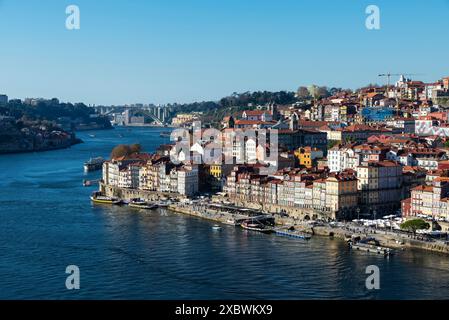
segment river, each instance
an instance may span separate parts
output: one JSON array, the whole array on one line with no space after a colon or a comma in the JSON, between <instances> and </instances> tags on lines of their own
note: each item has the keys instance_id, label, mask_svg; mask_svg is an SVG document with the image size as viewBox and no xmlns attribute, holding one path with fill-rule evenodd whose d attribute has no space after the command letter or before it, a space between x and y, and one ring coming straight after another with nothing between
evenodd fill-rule
<instances>
[{"instance_id":1,"label":"river","mask_svg":"<svg viewBox=\"0 0 449 320\"><path fill-rule=\"evenodd\" d=\"M78 133L84 143L65 150L0 156L0 299L328 299L449 299L449 256L417 251L401 252L390 258L364 253L349 251L344 242L320 237L305 241L249 232L226 225L221 231L213 231L211 222L162 210L148 212L122 207L92 205L88 195L95 189L82 187L82 180L99 178L100 172L83 174L83 162L91 157L100 156L107 157L114 146L120 143L141 143L145 151L153 151L159 144L169 141L159 136L162 128L119 128L112 130ZM80 290L67 290L65 286L67 265L77 265L80 270ZM380 270L380 290L370 290L365 287L367 265L377 265Z\"/></svg>"}]
</instances>

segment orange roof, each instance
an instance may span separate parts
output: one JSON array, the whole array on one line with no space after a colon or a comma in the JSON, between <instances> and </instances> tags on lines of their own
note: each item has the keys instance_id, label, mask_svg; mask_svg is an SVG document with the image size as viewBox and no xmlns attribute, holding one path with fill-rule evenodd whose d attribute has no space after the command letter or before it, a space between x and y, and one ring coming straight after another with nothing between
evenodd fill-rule
<instances>
[{"instance_id":1,"label":"orange roof","mask_svg":"<svg viewBox=\"0 0 449 320\"><path fill-rule=\"evenodd\" d=\"M416 191L429 192L433 192L433 186L421 185L416 187L411 189L411 190Z\"/></svg>"},{"instance_id":2,"label":"orange roof","mask_svg":"<svg viewBox=\"0 0 449 320\"><path fill-rule=\"evenodd\" d=\"M264 113L269 114L271 114L271 111L265 110L246 110L242 113L244 113L249 116L260 116L264 114Z\"/></svg>"}]
</instances>

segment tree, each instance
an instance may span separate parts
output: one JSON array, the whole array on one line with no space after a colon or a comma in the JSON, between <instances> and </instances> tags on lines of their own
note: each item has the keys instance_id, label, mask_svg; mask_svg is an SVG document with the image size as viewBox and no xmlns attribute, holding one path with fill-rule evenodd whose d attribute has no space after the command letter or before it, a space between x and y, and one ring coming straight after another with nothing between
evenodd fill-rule
<instances>
[{"instance_id":1,"label":"tree","mask_svg":"<svg viewBox=\"0 0 449 320\"><path fill-rule=\"evenodd\" d=\"M328 88L325 86L321 87L319 87L317 91L317 94L319 98L325 98L330 96L330 94Z\"/></svg>"},{"instance_id":2,"label":"tree","mask_svg":"<svg viewBox=\"0 0 449 320\"><path fill-rule=\"evenodd\" d=\"M311 85L310 87L309 85L308 91L309 91L311 96L316 100L323 98L329 97L330 95L330 94L327 87L325 86L320 87L316 85Z\"/></svg>"},{"instance_id":3,"label":"tree","mask_svg":"<svg viewBox=\"0 0 449 320\"><path fill-rule=\"evenodd\" d=\"M125 157L140 153L142 149L140 144L135 144L129 145L121 144L113 148L111 154L111 158L114 159L122 157Z\"/></svg>"},{"instance_id":4,"label":"tree","mask_svg":"<svg viewBox=\"0 0 449 320\"><path fill-rule=\"evenodd\" d=\"M341 141L333 140L329 140L328 145L328 149L330 149L339 144L341 144Z\"/></svg>"},{"instance_id":5,"label":"tree","mask_svg":"<svg viewBox=\"0 0 449 320\"><path fill-rule=\"evenodd\" d=\"M122 144L113 148L113 149L111 153L111 158L114 159L126 156L130 154L130 147L127 145Z\"/></svg>"},{"instance_id":6,"label":"tree","mask_svg":"<svg viewBox=\"0 0 449 320\"><path fill-rule=\"evenodd\" d=\"M444 147L449 148L449 139L444 142Z\"/></svg>"},{"instance_id":7,"label":"tree","mask_svg":"<svg viewBox=\"0 0 449 320\"><path fill-rule=\"evenodd\" d=\"M412 219L414 220L409 220L405 222L400 225L401 229L406 230L413 232L413 234L415 234L417 230L429 229L430 228L430 224L425 221L421 219Z\"/></svg>"},{"instance_id":8,"label":"tree","mask_svg":"<svg viewBox=\"0 0 449 320\"><path fill-rule=\"evenodd\" d=\"M296 94L298 98L305 98L310 97L310 94L309 90L305 87L304 86L300 86L298 89Z\"/></svg>"},{"instance_id":9,"label":"tree","mask_svg":"<svg viewBox=\"0 0 449 320\"><path fill-rule=\"evenodd\" d=\"M130 152L131 154L140 153L142 149L141 145L139 144L132 144L130 147Z\"/></svg>"}]
</instances>

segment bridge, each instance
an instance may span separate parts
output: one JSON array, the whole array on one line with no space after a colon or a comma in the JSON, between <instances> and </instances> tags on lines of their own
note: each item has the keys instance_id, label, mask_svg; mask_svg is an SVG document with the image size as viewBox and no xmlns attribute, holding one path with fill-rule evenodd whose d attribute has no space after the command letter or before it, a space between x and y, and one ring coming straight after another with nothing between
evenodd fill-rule
<instances>
[{"instance_id":1,"label":"bridge","mask_svg":"<svg viewBox=\"0 0 449 320\"><path fill-rule=\"evenodd\" d=\"M149 118L157 124L160 125L165 125L166 121L170 116L171 112L171 108L167 107L155 106L147 106L133 105L131 106L94 106L95 111L100 114L109 116L122 113L128 112L128 117L133 114L140 113Z\"/></svg>"}]
</instances>

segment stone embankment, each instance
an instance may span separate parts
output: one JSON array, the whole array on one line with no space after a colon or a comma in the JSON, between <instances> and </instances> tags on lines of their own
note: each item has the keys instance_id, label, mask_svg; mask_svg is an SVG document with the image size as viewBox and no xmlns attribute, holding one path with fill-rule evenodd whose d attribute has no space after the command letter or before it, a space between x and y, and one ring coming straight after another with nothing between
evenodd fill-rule
<instances>
[{"instance_id":1,"label":"stone embankment","mask_svg":"<svg viewBox=\"0 0 449 320\"><path fill-rule=\"evenodd\" d=\"M362 237L372 237L377 239L382 246L392 248L399 250L418 249L440 253L449 254L449 246L441 241L424 241L413 238L411 235L382 230L378 230L353 226L349 224L342 226L333 226L326 224L315 226L311 226L308 222L303 220L298 216L289 217L276 215L276 224L280 226L289 227L293 226L295 230L313 235L329 237L333 237L345 240L350 238L354 235ZM169 209L176 212L201 218L222 223L230 223L230 221L241 220L249 217L241 214L236 214L219 211L201 204L186 204L181 201L170 205ZM170 193L164 193L131 189L126 189L110 186L100 183L100 190L107 196L120 198L124 200L129 200L135 198L140 198L149 201L158 201L171 199L178 200L185 200L186 197ZM247 204L244 208L261 209Z\"/></svg>"}]
</instances>

